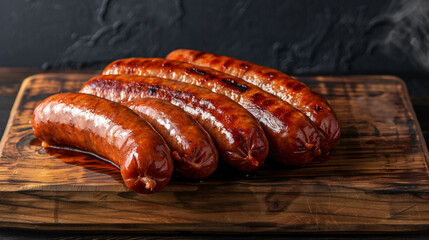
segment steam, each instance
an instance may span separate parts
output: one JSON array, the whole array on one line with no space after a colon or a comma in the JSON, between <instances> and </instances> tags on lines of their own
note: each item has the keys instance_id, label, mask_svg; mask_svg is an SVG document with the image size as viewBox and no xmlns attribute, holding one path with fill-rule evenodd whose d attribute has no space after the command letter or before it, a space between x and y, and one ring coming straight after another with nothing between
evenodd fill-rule
<instances>
[{"instance_id":1,"label":"steam","mask_svg":"<svg viewBox=\"0 0 429 240\"><path fill-rule=\"evenodd\" d=\"M429 2L424 0L397 0L392 2L386 11L383 15L373 20L370 24L370 28L385 25L391 25L387 33L382 35L384 38L378 44L389 56L392 51L398 50L407 56L411 62L429 72Z\"/></svg>"}]
</instances>

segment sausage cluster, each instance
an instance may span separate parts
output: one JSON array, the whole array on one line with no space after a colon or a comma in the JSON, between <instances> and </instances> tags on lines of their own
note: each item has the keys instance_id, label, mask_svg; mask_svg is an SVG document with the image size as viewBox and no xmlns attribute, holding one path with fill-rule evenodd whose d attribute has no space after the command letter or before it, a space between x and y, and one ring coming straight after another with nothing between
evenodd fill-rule
<instances>
[{"instance_id":1,"label":"sausage cluster","mask_svg":"<svg viewBox=\"0 0 429 240\"><path fill-rule=\"evenodd\" d=\"M208 177L216 170L219 158L232 167L243 172L256 171L268 157L288 166L302 166L310 163L315 159L326 158L340 136L340 128L334 112L325 99L302 83L274 69L228 57L191 50L178 49L172 52L165 59L149 58L118 59L106 67L101 75L90 79L78 93L57 94L46 99L35 108L32 121L34 134L44 142L44 146L70 146L88 151L110 160L119 167L125 184L130 190L140 193L152 193L164 187L172 177L173 168L186 178L201 179Z\"/></svg>"}]
</instances>

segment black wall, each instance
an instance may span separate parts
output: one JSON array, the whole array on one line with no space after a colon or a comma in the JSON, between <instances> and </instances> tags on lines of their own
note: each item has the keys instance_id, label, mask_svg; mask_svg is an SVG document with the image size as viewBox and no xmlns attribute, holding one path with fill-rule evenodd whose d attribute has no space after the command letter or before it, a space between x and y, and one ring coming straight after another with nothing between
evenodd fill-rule
<instances>
[{"instance_id":1,"label":"black wall","mask_svg":"<svg viewBox=\"0 0 429 240\"><path fill-rule=\"evenodd\" d=\"M2 1L0 9L0 66L15 67L32 67L46 69L71 68L101 68L114 59L129 57L163 57L170 51L177 48L190 48L227 55L278 68L290 74L301 75L328 74L412 74L424 79L429 71L429 1L409 0L384 1L364 0L355 1L279 0L274 1L264 0L125 0L100 0L96 1L80 0L69 1L47 0L25 0Z\"/></svg>"}]
</instances>

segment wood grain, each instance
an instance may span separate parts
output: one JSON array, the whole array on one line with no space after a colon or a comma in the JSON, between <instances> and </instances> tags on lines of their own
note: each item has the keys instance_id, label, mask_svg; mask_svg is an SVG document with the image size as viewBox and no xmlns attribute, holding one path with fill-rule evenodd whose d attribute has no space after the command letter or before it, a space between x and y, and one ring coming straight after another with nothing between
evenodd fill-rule
<instances>
[{"instance_id":1,"label":"wood grain","mask_svg":"<svg viewBox=\"0 0 429 240\"><path fill-rule=\"evenodd\" d=\"M0 130L0 136L2 136L13 104L21 84L24 79L29 76L40 73L45 72L39 69L27 68L10 68L0 67ZM99 70L52 70L48 72L63 73L84 73L97 74L102 72Z\"/></svg>"},{"instance_id":2,"label":"wood grain","mask_svg":"<svg viewBox=\"0 0 429 240\"><path fill-rule=\"evenodd\" d=\"M329 162L315 164L302 168L284 168L268 161L261 170L249 176L242 175L222 165L212 177L202 182L189 181L175 176L167 187L153 195L140 195L128 191L121 181L119 170L90 156L81 154L57 151L46 152L34 136L29 123L34 108L39 101L52 94L60 92L76 92L93 74L41 74L29 78L24 81L12 111L8 125L0 145L0 227L7 227L52 230L124 231L154 233L281 233L293 232L300 233L388 232L429 230L429 194L428 155L426 146L403 82L398 79L386 76L368 77L329 77L299 78L312 88L326 96L336 111L342 128L342 138L333 151Z\"/></svg>"}]
</instances>

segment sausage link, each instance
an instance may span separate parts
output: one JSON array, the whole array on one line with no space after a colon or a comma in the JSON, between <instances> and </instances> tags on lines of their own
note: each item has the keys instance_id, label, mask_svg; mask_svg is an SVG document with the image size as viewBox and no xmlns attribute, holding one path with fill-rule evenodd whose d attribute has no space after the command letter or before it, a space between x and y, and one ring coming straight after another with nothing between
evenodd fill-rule
<instances>
[{"instance_id":1,"label":"sausage link","mask_svg":"<svg viewBox=\"0 0 429 240\"><path fill-rule=\"evenodd\" d=\"M327 100L317 93L301 82L277 70L268 67L256 65L256 64L225 56L222 56L193 50L179 49L168 54L167 59L183 61L201 66L210 67L217 70L243 79L258 86L264 90L273 94L290 104L302 112L313 121L320 131L322 152L325 156L334 147L340 136L340 127L334 111L329 104Z\"/></svg>"},{"instance_id":2,"label":"sausage link","mask_svg":"<svg viewBox=\"0 0 429 240\"><path fill-rule=\"evenodd\" d=\"M320 155L320 151L319 146L320 142L318 133L311 121L303 114L287 103L271 94L264 91L258 87L243 80L227 74L212 69L178 61L161 59L132 58L128 59L118 60L112 63L104 69L104 74L131 74L145 76L153 76L167 78L201 86L209 89L217 93L225 95L238 103L250 112L255 118L259 120L270 142L270 155L275 159L287 165L300 166L307 164L316 157Z\"/></svg>"},{"instance_id":3,"label":"sausage link","mask_svg":"<svg viewBox=\"0 0 429 240\"><path fill-rule=\"evenodd\" d=\"M173 173L173 162L170 155L170 150L160 135L143 119L131 110L117 103L87 94L64 93L51 96L40 103L34 110L32 123L34 134L46 144L60 146L71 146L91 152L110 160L118 166L125 184L130 190L140 193L152 193L158 191L168 183Z\"/></svg>"},{"instance_id":4,"label":"sausage link","mask_svg":"<svg viewBox=\"0 0 429 240\"><path fill-rule=\"evenodd\" d=\"M268 142L262 128L249 112L230 99L222 95L214 93L209 90L193 85L167 79L152 77L145 77L121 75L102 75L93 78L83 86L80 92L92 94L118 102L124 102L142 98L156 98L165 100L181 108L188 113L207 130L215 143L223 159L230 165L241 171L248 172L256 170L264 161L268 153Z\"/></svg>"},{"instance_id":5,"label":"sausage link","mask_svg":"<svg viewBox=\"0 0 429 240\"><path fill-rule=\"evenodd\" d=\"M195 121L192 117L180 108L166 101L153 98L145 98L121 103L135 112L152 125L155 129L166 141L172 152L172 156L175 161L175 170L185 177L193 179L202 179L208 177L216 170L218 162L218 153L210 136L202 127L199 123Z\"/></svg>"}]
</instances>

